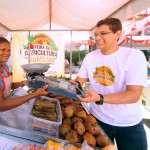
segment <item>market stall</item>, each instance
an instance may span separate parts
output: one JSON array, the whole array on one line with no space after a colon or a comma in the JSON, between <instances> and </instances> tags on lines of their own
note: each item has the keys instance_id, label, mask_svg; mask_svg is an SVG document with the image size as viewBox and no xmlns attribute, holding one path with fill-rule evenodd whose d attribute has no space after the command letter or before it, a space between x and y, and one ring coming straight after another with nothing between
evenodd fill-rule
<instances>
[{"instance_id":1,"label":"market stall","mask_svg":"<svg viewBox=\"0 0 150 150\"><path fill-rule=\"evenodd\" d=\"M140 45L149 46L150 44L150 36L126 36L123 41L120 42L119 45L126 44L132 44L130 43L135 44L136 42L138 48L138 45L142 46Z\"/></svg>"},{"instance_id":2,"label":"market stall","mask_svg":"<svg viewBox=\"0 0 150 150\"><path fill-rule=\"evenodd\" d=\"M26 77L29 82L28 85L23 87L16 90L12 93L12 97L18 97L23 96L28 94L28 92L32 92L39 88L43 87L43 85L48 84L47 92L49 92L47 97L43 96L39 96L20 106L7 111L1 112L0 119L0 134L6 138L5 134L10 135L12 139L16 140L14 136L21 139L17 142L28 142L28 140L32 141L36 144L40 143L40 146L50 140L54 142L60 143L62 147L68 146L68 144L72 144L73 146L77 146L81 148L85 140L87 142L86 146L91 146L91 148L96 149L103 148L109 145L112 145L112 143L108 137L97 123L96 119L90 114L90 112L85 103L81 102L77 99L76 94L83 96L82 88L79 82L74 82L76 83L69 82L63 78L46 77L43 73L48 70L49 66L41 63L42 64L30 64L22 65L22 67L26 73Z\"/></svg>"},{"instance_id":3,"label":"market stall","mask_svg":"<svg viewBox=\"0 0 150 150\"><path fill-rule=\"evenodd\" d=\"M47 59L44 55L47 53L51 57L47 57L51 60L44 63L53 63L55 62L58 67L58 73L60 76L63 67L59 64L60 60L58 56L63 57L63 38L59 39L54 36L52 36L56 44L52 40L50 44L46 41L39 39L36 41L39 43L34 43L34 41L36 36L29 35L32 31L36 32L36 31L40 32L59 31L60 33L60 29L52 28L52 22L60 24L68 29L62 29L62 33L68 30L72 35L72 31L81 30L91 31L99 19L101 19L112 16L114 17L116 13L123 9L128 12L121 15L117 18L123 18L125 14L129 17L129 16L133 15L129 7L138 2L144 2L140 0L138 1L131 1L127 0L121 1L118 0L109 2L111 1L102 2L106 6L98 5L99 3L91 1L81 1L83 2L75 1L70 1L66 0L65 3L61 1L57 0L57 1L48 0L43 3L43 0L33 1L20 1L16 0L11 4L9 0L1 2L1 14L3 14L1 19L0 25L3 30L5 36L8 31L15 33L14 34L12 39L13 41L13 45L16 50L14 53L15 58L15 62L16 70L12 73L16 74L15 78L17 81L18 73L20 76L18 77L23 77L23 72L20 73L20 71L17 67L20 65L24 64L23 58L27 57L30 58L28 62L29 64L39 60L40 51L44 59L40 59L42 63ZM54 142L62 142L70 144L69 140L65 140L57 135L53 136L50 132L46 132L33 129L35 128L29 129L27 127L27 123L29 119L29 113L28 109L32 101L16 108L9 111L3 112L4 114L0 126L0 130L1 136L7 137L18 142L32 142L37 144L42 145L48 140L52 140ZM111 142L100 127L98 125L98 128L102 135L105 135L107 144L111 144ZM135 13L139 9L144 9L150 3L146 0L143 6L142 4L142 8L136 7ZM20 91L19 90L19 94L14 92L14 96L19 96L20 94L27 94ZM42 27L45 23L49 23L48 28L44 29ZM101 149L96 145L94 144L95 149ZM54 98L61 101L59 97L49 97ZM58 42L60 45L60 51L58 51ZM16 9L16 4L18 4L20 8ZM73 98L71 102L77 102ZM64 64L62 58L61 60L61 64ZM79 143L79 147L80 146L83 141ZM103 14L100 18L99 14ZM18 35L16 32L22 33ZM33 55L29 55L31 51ZM52 66L51 69L56 68ZM38 54L34 57L35 53ZM24 34L25 31L28 34ZM27 41L27 35L29 39ZM79 106L82 107L81 103ZM83 109L84 113L86 111ZM34 120L32 115L32 120ZM19 43L17 40L20 40ZM124 8L128 7L128 9ZM17 39L16 41L15 35ZM43 127L43 121L42 124Z\"/></svg>"},{"instance_id":4,"label":"market stall","mask_svg":"<svg viewBox=\"0 0 150 150\"><path fill-rule=\"evenodd\" d=\"M82 108L82 104L81 106L78 101L65 97L55 94L52 93L49 97L41 97L42 102L40 106L42 107L43 100L47 100L47 102L51 101L52 102L57 102L57 108L58 114L57 112L58 117L57 121L50 121L43 119L40 118L42 117L37 117L32 114L31 116L31 113L33 106L36 107L35 102L39 101L40 97L32 100L31 101L11 110L3 112L3 119L1 116L0 121L0 136L7 139L7 148L6 146L4 150L8 150L8 146L13 145L11 146L16 146L22 144L24 144L24 146L30 145L34 145L43 147L46 142L50 140L51 141L63 144L68 145L72 144L73 146L80 147L82 146L83 142L75 141L74 142L71 140L75 140L75 136L73 139L67 140L62 135L66 129L60 130L65 124L65 129L66 127L65 119L67 122L74 116L71 117L66 120L66 118L68 117L61 118L60 105L61 103L61 109L66 107L66 111L72 104L72 107L78 107ZM92 132L99 132L100 135L105 137L107 139L106 143L102 143L101 147L106 147L104 146L113 144L111 142L99 125L96 131L96 125L93 131L91 131ZM27 91L28 87L23 87L18 90L14 91L14 97L27 94ZM89 116L89 114L85 113L84 109L82 109L82 117L80 113L79 112L77 116L82 120L85 116L85 115ZM89 146L94 146L94 149L100 149L100 147L95 143L96 141ZM86 129L89 133L90 135L90 130L91 129ZM93 137L91 133L91 136L94 138L95 133L93 133ZM88 141L88 145L89 143L91 141ZM94 118L91 121L90 117L90 123ZM89 126L90 124L86 125ZM87 143L86 146L88 146Z\"/></svg>"}]
</instances>

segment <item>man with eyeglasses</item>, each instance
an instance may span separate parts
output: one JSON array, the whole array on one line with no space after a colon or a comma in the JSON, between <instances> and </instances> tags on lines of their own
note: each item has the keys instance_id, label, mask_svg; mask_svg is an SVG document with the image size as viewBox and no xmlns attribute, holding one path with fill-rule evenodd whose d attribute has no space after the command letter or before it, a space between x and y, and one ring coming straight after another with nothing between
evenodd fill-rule
<instances>
[{"instance_id":1,"label":"man with eyeglasses","mask_svg":"<svg viewBox=\"0 0 150 150\"><path fill-rule=\"evenodd\" d=\"M98 49L87 54L78 73L76 80L80 82L82 86L89 78L90 84L90 90L84 90L86 97L83 98L79 96L77 96L82 102L90 103L90 112L97 120L100 125L104 130L111 140L112 142L116 141L117 148L120 150L147 150L147 143L146 134L143 126L141 108L141 104L139 100L141 94L144 86L146 86L147 80L147 63L144 54L139 50L131 48L121 47L117 45L117 42L121 36L122 32L122 26L120 20L116 18L106 18L106 19L99 21L96 26L94 36Z\"/></svg>"}]
</instances>

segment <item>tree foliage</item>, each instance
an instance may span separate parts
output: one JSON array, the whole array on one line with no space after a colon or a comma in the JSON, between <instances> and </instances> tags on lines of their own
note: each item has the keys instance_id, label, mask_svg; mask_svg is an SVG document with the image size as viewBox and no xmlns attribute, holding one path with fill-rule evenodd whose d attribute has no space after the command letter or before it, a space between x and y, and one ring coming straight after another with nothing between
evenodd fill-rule
<instances>
[{"instance_id":1,"label":"tree foliage","mask_svg":"<svg viewBox=\"0 0 150 150\"><path fill-rule=\"evenodd\" d=\"M87 53L87 50L82 50L84 51L73 51L72 54L72 63L76 66L80 65L79 64L79 60L82 61L83 61L84 58ZM69 63L70 61L70 52L65 52L65 59L68 59Z\"/></svg>"}]
</instances>

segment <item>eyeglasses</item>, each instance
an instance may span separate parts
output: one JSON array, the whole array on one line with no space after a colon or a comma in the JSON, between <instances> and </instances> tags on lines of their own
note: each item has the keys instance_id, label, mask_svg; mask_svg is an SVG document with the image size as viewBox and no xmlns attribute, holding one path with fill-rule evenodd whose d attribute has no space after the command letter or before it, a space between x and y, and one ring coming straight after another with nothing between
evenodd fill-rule
<instances>
[{"instance_id":1,"label":"eyeglasses","mask_svg":"<svg viewBox=\"0 0 150 150\"><path fill-rule=\"evenodd\" d=\"M114 33L110 31L111 32L103 32L103 31L99 33L94 33L93 36L96 37L100 36L104 36L110 33Z\"/></svg>"}]
</instances>

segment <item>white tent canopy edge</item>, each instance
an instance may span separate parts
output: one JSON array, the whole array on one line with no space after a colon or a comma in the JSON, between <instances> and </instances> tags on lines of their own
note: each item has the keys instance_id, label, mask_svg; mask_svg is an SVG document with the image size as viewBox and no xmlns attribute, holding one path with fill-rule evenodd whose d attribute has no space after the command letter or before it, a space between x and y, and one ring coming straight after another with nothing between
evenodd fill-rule
<instances>
[{"instance_id":1,"label":"white tent canopy edge","mask_svg":"<svg viewBox=\"0 0 150 150\"><path fill-rule=\"evenodd\" d=\"M99 20L109 17L116 17L123 21L140 11L147 8L150 4L149 0L113 0L104 0L106 1L100 0L63 0L44 0L44 4L42 0L22 0L24 1L16 0L11 1L7 0L0 0L0 11L2 15L0 17L0 22L1 30L4 29L4 31L23 31L44 30L51 31L58 30L53 27L52 22L58 24L68 28L68 30L79 30L81 31L86 30L88 31L92 29ZM44 29L40 28L43 26L49 22L48 28ZM62 30L61 27L59 30Z\"/></svg>"}]
</instances>

